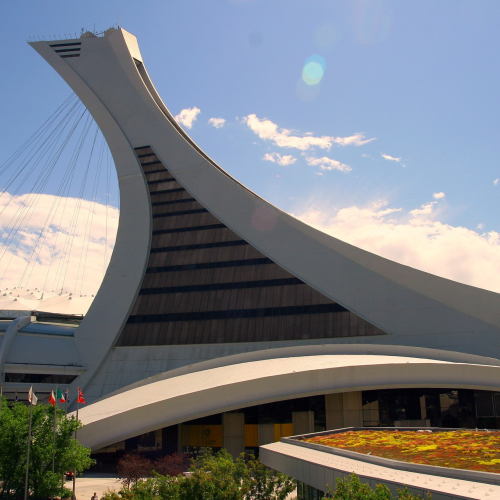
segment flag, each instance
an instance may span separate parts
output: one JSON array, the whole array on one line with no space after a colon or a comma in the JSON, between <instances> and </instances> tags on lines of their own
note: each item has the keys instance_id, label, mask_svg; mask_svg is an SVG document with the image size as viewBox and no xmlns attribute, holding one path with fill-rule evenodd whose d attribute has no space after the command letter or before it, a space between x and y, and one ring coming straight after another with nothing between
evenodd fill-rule
<instances>
[{"instance_id":1,"label":"flag","mask_svg":"<svg viewBox=\"0 0 500 500\"><path fill-rule=\"evenodd\" d=\"M78 395L77 402L80 403L85 404L85 402L84 398L83 393L80 387L78 389Z\"/></svg>"},{"instance_id":2,"label":"flag","mask_svg":"<svg viewBox=\"0 0 500 500\"><path fill-rule=\"evenodd\" d=\"M49 400L48 400L50 404L54 406L56 402L55 396L54 395L54 391L51 391L51 393L49 397Z\"/></svg>"},{"instance_id":3,"label":"flag","mask_svg":"<svg viewBox=\"0 0 500 500\"><path fill-rule=\"evenodd\" d=\"M16 390L15 396L15 400L17 403L19 399L18 398L18 394Z\"/></svg>"},{"instance_id":4,"label":"flag","mask_svg":"<svg viewBox=\"0 0 500 500\"><path fill-rule=\"evenodd\" d=\"M32 406L37 405L38 398L37 397L34 391L32 386L31 385L28 395L28 401Z\"/></svg>"},{"instance_id":5,"label":"flag","mask_svg":"<svg viewBox=\"0 0 500 500\"><path fill-rule=\"evenodd\" d=\"M66 399L66 394L63 394L59 388L57 388L56 393L57 393L56 396L60 403L62 403L66 402L67 398Z\"/></svg>"},{"instance_id":6,"label":"flag","mask_svg":"<svg viewBox=\"0 0 500 500\"><path fill-rule=\"evenodd\" d=\"M64 394L66 404L70 402L69 397L69 388L67 388Z\"/></svg>"}]
</instances>

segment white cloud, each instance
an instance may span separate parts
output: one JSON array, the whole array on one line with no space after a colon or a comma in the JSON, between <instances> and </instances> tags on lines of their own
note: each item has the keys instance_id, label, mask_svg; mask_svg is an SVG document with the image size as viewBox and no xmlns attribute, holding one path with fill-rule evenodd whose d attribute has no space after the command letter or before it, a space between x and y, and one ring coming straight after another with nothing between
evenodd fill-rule
<instances>
[{"instance_id":1,"label":"white cloud","mask_svg":"<svg viewBox=\"0 0 500 500\"><path fill-rule=\"evenodd\" d=\"M310 157L306 157L306 162L311 166L319 166L321 170L338 170L344 172L348 172L352 170L350 166L342 163L336 160L326 157L318 158Z\"/></svg>"},{"instance_id":2,"label":"white cloud","mask_svg":"<svg viewBox=\"0 0 500 500\"><path fill-rule=\"evenodd\" d=\"M394 161L401 164L404 168L406 165L402 163L402 158L400 157L394 157L390 155L383 153L381 153L381 157L389 161Z\"/></svg>"},{"instance_id":3,"label":"white cloud","mask_svg":"<svg viewBox=\"0 0 500 500\"><path fill-rule=\"evenodd\" d=\"M46 237L44 245L36 249L25 277L30 276L29 281L23 280L22 286L43 289L50 265L50 271L47 281L46 290L60 289L64 280L64 290L79 294L95 294L99 287L108 262L104 262L106 243L106 205L83 200L76 221L76 232L71 245L68 231L78 199L72 198L61 198L58 210L49 229L42 235L41 242ZM40 198L36 208L22 230L23 239L16 250L16 242L6 249L0 244L1 279L0 289L16 287L26 268L35 245L56 197L44 194ZM14 197L6 208L7 197L0 198L0 229L4 242L6 236L5 232L6 226L17 211L27 203L27 195ZM109 261L114 245L118 225L119 209L108 206L107 229L107 261ZM54 256L51 266L50 263L53 250ZM90 228L90 219L92 222L91 233Z\"/></svg>"},{"instance_id":4,"label":"white cloud","mask_svg":"<svg viewBox=\"0 0 500 500\"><path fill-rule=\"evenodd\" d=\"M477 226L477 228L481 230L484 229L485 225L483 223L479 223Z\"/></svg>"},{"instance_id":5,"label":"white cloud","mask_svg":"<svg viewBox=\"0 0 500 500\"><path fill-rule=\"evenodd\" d=\"M493 183L496 187L497 186L500 180L500 178L498 178L494 180Z\"/></svg>"},{"instance_id":6,"label":"white cloud","mask_svg":"<svg viewBox=\"0 0 500 500\"><path fill-rule=\"evenodd\" d=\"M212 125L216 128L222 128L225 124L225 122L226 120L222 118L217 118L213 117L208 120L208 123Z\"/></svg>"},{"instance_id":7,"label":"white cloud","mask_svg":"<svg viewBox=\"0 0 500 500\"><path fill-rule=\"evenodd\" d=\"M389 155L382 153L381 152L381 156L385 159L391 161L393 161L400 162L402 158L393 157Z\"/></svg>"},{"instance_id":8,"label":"white cloud","mask_svg":"<svg viewBox=\"0 0 500 500\"><path fill-rule=\"evenodd\" d=\"M431 214L432 214L434 206L437 202L429 202L429 203L421 205L421 208L412 210L410 212L411 215L415 217L423 216L427 216Z\"/></svg>"},{"instance_id":9,"label":"white cloud","mask_svg":"<svg viewBox=\"0 0 500 500\"><path fill-rule=\"evenodd\" d=\"M200 109L196 107L188 108L182 110L179 114L174 117L179 124L183 125L189 129L191 129L194 122L197 118L197 116L200 112Z\"/></svg>"},{"instance_id":10,"label":"white cloud","mask_svg":"<svg viewBox=\"0 0 500 500\"><path fill-rule=\"evenodd\" d=\"M265 118L259 119L254 113L242 118L242 122L246 124L249 128L263 140L271 140L277 147L293 148L305 151L311 148L316 147L329 150L333 144L345 146L350 145L360 146L376 139L364 139L364 134L358 133L348 137L342 137L324 136L316 137L309 133L301 135L296 135L296 131L287 129L279 128L278 125Z\"/></svg>"},{"instance_id":11,"label":"white cloud","mask_svg":"<svg viewBox=\"0 0 500 500\"><path fill-rule=\"evenodd\" d=\"M433 194L433 198L436 199L444 199L445 197L445 193L443 192L437 192Z\"/></svg>"},{"instance_id":12,"label":"white cloud","mask_svg":"<svg viewBox=\"0 0 500 500\"><path fill-rule=\"evenodd\" d=\"M273 152L274 153L266 153L263 158L264 160L278 163L280 165L285 166L290 165L296 162L297 158L296 158L291 155L281 155L277 153Z\"/></svg>"},{"instance_id":13,"label":"white cloud","mask_svg":"<svg viewBox=\"0 0 500 500\"><path fill-rule=\"evenodd\" d=\"M320 210L316 208L310 208L298 214L298 218L324 232L349 243L402 264L470 285L500 292L500 233L493 231L481 234L467 228L452 226L429 218L424 215L433 215L431 203L408 213L398 209L387 208L387 203L374 203L365 207L355 206L346 207L339 210Z\"/></svg>"}]
</instances>

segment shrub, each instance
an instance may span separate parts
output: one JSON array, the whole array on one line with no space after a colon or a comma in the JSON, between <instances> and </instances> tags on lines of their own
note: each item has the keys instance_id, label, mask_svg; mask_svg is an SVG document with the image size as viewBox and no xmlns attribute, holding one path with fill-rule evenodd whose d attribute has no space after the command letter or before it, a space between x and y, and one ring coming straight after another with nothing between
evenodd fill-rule
<instances>
[{"instance_id":1,"label":"shrub","mask_svg":"<svg viewBox=\"0 0 500 500\"><path fill-rule=\"evenodd\" d=\"M157 473L164 476L176 476L186 471L189 466L190 462L188 457L185 453L180 454L174 453L174 454L165 456L158 459L153 463L153 470Z\"/></svg>"},{"instance_id":2,"label":"shrub","mask_svg":"<svg viewBox=\"0 0 500 500\"><path fill-rule=\"evenodd\" d=\"M126 454L118 461L117 471L120 476L122 476L122 484L129 489L131 484L135 484L140 479L149 476L152 470L152 461L139 454Z\"/></svg>"},{"instance_id":3,"label":"shrub","mask_svg":"<svg viewBox=\"0 0 500 500\"><path fill-rule=\"evenodd\" d=\"M409 492L406 486L402 489L397 489L398 493L398 497L393 497L387 485L383 484L377 484L375 491L369 484L362 483L356 474L351 474L350 479L337 479L334 493L328 487L328 498L336 500L422 500L422 496L417 496ZM431 493L426 493L427 500L432 500ZM322 500L328 500L326 497Z\"/></svg>"},{"instance_id":4,"label":"shrub","mask_svg":"<svg viewBox=\"0 0 500 500\"><path fill-rule=\"evenodd\" d=\"M148 474L146 463L140 455L124 456L121 471L125 475L124 465L127 465L128 482L124 478L122 489L118 492L108 490L100 500L284 500L296 487L295 480L268 468L253 457L246 464L243 454L235 460L225 449L215 454L208 450L192 462L189 469L193 474L189 477L172 474L181 470L185 464L186 457L177 455L162 461L163 465L170 467L171 475L162 475L155 472L152 478L140 479Z\"/></svg>"}]
</instances>

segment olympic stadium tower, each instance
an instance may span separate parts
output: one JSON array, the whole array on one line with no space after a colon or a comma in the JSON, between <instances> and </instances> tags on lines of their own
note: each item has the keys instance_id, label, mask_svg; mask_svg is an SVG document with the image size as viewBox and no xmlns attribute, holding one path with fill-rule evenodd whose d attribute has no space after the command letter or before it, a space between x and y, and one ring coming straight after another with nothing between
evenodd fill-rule
<instances>
[{"instance_id":1,"label":"olympic stadium tower","mask_svg":"<svg viewBox=\"0 0 500 500\"><path fill-rule=\"evenodd\" d=\"M349 426L393 426L500 427L500 295L431 275L384 259L315 230L272 205L231 177L191 140L162 101L148 75L136 37L121 28L108 30L103 37L87 33L79 39L35 42L30 45L59 73L88 109L104 134L116 166L120 192L120 218L115 248L102 285L84 320L69 336L52 336L22 333L31 322L25 318L8 323L1 334L0 361L5 391L17 391L22 384L9 381L9 370L23 374L25 386L41 373L67 375L72 394L81 386L88 404L78 414L85 425L78 438L104 460L132 450L156 454L224 447L236 455L288 435ZM42 369L30 356L35 350L48 360Z\"/></svg>"}]
</instances>

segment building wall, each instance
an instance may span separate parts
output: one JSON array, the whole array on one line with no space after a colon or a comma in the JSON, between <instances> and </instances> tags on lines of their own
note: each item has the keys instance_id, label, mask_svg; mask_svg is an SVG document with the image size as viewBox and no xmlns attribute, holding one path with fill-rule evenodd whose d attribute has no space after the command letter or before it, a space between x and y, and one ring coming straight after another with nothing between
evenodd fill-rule
<instances>
[{"instance_id":1,"label":"building wall","mask_svg":"<svg viewBox=\"0 0 500 500\"><path fill-rule=\"evenodd\" d=\"M150 193L152 220L152 240L149 261L139 294L117 344L121 346L200 344L250 342L381 335L385 333L319 292L278 265L227 227L198 202L175 178L149 147L134 148L144 171Z\"/></svg>"}]
</instances>

